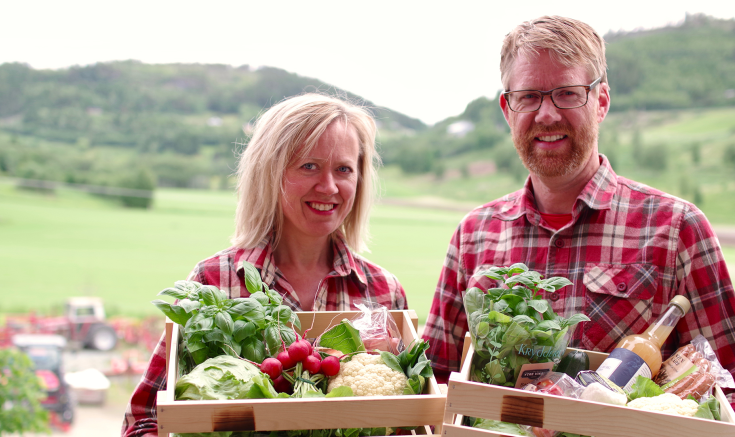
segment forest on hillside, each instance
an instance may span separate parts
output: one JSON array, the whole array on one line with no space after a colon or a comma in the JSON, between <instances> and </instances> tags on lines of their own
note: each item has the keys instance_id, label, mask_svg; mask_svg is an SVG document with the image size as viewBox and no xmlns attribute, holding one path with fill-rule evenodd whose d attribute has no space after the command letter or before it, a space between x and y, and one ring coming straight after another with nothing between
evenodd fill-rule
<instances>
[{"instance_id":1,"label":"forest on hillside","mask_svg":"<svg viewBox=\"0 0 735 437\"><path fill-rule=\"evenodd\" d=\"M512 147L496 147L509 141L508 130L495 98L482 97L468 103L465 112L428 127L418 120L385 108L375 107L371 102L317 80L270 67L254 69L246 66L183 64L150 65L134 61L120 61L56 70L36 70L22 64L0 64L0 176L71 183L152 190L157 186L204 188L229 188L238 152L246 146L253 121L264 109L288 96L311 90L339 95L372 107L380 127L380 153L385 164L399 166L405 174L433 174L440 179L450 170L467 171L461 161L484 152L499 171L520 179L525 173ZM666 111L735 107L735 20L721 20L701 15L690 15L680 25L651 30L606 35L609 79L613 97L612 114L638 114L649 111ZM629 122L611 122L611 126L626 127L626 142L642 141L641 127L620 115ZM603 125L600 147L622 141L621 137ZM146 206L146 202L128 203Z\"/></svg>"}]
</instances>

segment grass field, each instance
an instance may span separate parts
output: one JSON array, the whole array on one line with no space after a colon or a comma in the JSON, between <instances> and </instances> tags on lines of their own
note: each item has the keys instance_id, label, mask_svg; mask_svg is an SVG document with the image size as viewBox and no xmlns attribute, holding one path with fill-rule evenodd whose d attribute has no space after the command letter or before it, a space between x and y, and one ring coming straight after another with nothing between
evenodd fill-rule
<instances>
[{"instance_id":1,"label":"grass field","mask_svg":"<svg viewBox=\"0 0 735 437\"><path fill-rule=\"evenodd\" d=\"M53 195L17 190L9 183L0 183L0 274L3 280L0 314L33 310L45 312L58 311L66 296L87 295L104 297L109 313L137 316L157 313L150 303L158 291L187 276L197 262L228 246L233 227L235 197L229 192L163 189L157 190L154 208L145 211L120 208L117 204L102 198L62 189ZM702 195L698 205L715 225L732 225L735 221L735 184L733 163L724 162L724 149L735 142L735 108L701 111L664 111L641 114L613 114L605 123L620 133L615 141L601 144L601 151L611 157L619 174L691 200L696 187ZM426 205L455 206L457 211L380 204L374 208L371 224L373 239L367 258L396 274L406 289L410 306L415 309L423 322L428 312L449 239L461 218L471 207L522 187L523 179L502 173L438 180L432 175L406 176L393 166L381 172L384 197ZM654 171L636 165L632 135L634 128L641 128L643 148L664 144L669 157L666 169ZM487 152L480 151L446 161L448 169L488 159ZM725 247L723 251L735 271L735 249Z\"/></svg>"},{"instance_id":2,"label":"grass field","mask_svg":"<svg viewBox=\"0 0 735 437\"><path fill-rule=\"evenodd\" d=\"M0 314L36 310L42 312L59 312L65 297L80 295L104 297L108 313L137 316L156 314L156 309L149 303L159 291L186 277L197 262L228 246L228 240L233 228L234 195L222 192L186 190L157 190L154 208L145 211L124 209L104 199L62 189L54 195L16 190L11 184L0 184L0 262L3 280L3 299L0 303ZM463 213L420 208L380 205L374 209L371 226L373 235L372 252L364 255L396 274L406 289L410 305L424 319L428 311L449 239Z\"/></svg>"}]
</instances>

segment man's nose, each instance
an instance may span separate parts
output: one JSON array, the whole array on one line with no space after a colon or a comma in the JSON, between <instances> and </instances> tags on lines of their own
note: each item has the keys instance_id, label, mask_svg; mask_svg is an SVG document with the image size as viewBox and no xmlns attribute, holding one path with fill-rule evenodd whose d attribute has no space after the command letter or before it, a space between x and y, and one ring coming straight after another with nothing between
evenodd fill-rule
<instances>
[{"instance_id":1,"label":"man's nose","mask_svg":"<svg viewBox=\"0 0 735 437\"><path fill-rule=\"evenodd\" d=\"M542 103L539 109L536 114L535 121L540 124L544 124L549 125L557 122L561 120L561 116L560 111L554 104L550 96L544 96Z\"/></svg>"}]
</instances>

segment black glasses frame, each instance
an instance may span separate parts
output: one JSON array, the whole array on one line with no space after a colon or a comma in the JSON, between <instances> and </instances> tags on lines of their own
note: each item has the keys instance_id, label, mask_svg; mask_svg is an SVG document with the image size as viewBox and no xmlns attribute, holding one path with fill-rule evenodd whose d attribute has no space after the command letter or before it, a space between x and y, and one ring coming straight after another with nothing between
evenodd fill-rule
<instances>
[{"instance_id":1,"label":"black glasses frame","mask_svg":"<svg viewBox=\"0 0 735 437\"><path fill-rule=\"evenodd\" d=\"M601 76L589 85L574 85L558 87L547 91L533 90L523 90L507 91L503 93L503 95L510 109L515 112L524 113L534 112L539 110L543 102L544 96L549 96L554 106L560 109L573 109L585 106L589 99L589 92L592 90L601 82L602 76ZM570 87L583 87L586 91L586 99L581 105L573 107L559 107L554 100L552 93L557 90ZM541 94L541 99L537 108L533 110L525 111L514 110L510 102L510 95L514 93L525 93L527 92L535 92Z\"/></svg>"}]
</instances>

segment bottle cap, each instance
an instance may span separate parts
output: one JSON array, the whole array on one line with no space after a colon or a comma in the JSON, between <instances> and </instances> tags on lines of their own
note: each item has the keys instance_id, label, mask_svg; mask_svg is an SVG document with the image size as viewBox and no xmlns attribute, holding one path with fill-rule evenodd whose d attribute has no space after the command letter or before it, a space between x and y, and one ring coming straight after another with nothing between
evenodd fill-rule
<instances>
[{"instance_id":1,"label":"bottle cap","mask_svg":"<svg viewBox=\"0 0 735 437\"><path fill-rule=\"evenodd\" d=\"M680 295L676 295L670 302L669 305L674 305L678 307L678 308L682 310L683 314L687 313L691 307L691 305L689 301L686 297Z\"/></svg>"}]
</instances>

